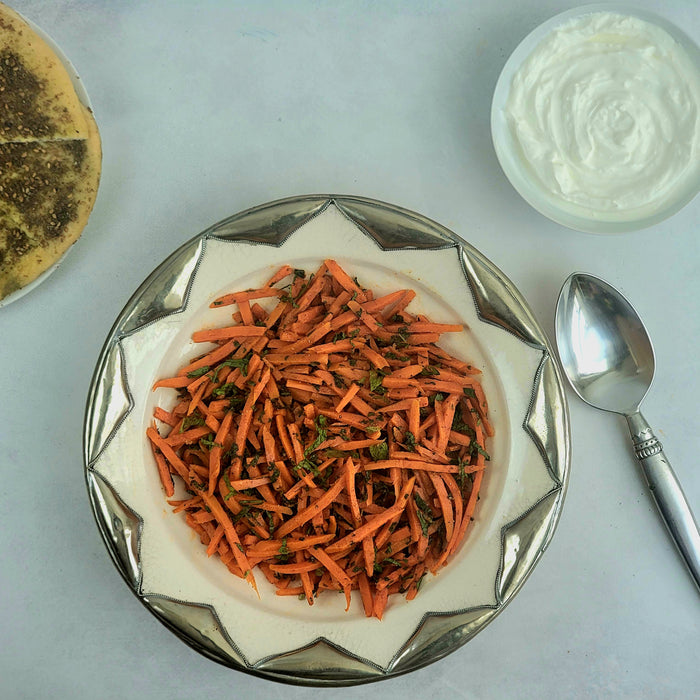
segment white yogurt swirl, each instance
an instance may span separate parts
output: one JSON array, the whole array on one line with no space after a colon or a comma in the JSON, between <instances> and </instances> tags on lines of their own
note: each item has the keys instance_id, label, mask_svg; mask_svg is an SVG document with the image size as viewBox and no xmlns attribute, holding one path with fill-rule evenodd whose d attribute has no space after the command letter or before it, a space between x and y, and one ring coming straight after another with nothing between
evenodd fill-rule
<instances>
[{"instance_id":1,"label":"white yogurt swirl","mask_svg":"<svg viewBox=\"0 0 700 700\"><path fill-rule=\"evenodd\" d=\"M664 208L700 177L700 72L681 45L661 28L635 17L606 12L596 12L578 17L553 30L534 50L514 76L506 106L506 116L524 158L545 189L567 209L578 214L614 221L635 220Z\"/></svg>"}]
</instances>

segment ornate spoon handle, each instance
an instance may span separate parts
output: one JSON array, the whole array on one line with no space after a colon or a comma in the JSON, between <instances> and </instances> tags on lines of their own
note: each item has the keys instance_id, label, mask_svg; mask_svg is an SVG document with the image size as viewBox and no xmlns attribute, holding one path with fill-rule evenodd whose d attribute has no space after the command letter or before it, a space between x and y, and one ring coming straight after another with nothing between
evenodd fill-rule
<instances>
[{"instance_id":1,"label":"ornate spoon handle","mask_svg":"<svg viewBox=\"0 0 700 700\"><path fill-rule=\"evenodd\" d=\"M663 451L662 446L641 413L637 412L626 417L634 445L635 452L647 483L666 525L696 584L700 590L700 532L681 487Z\"/></svg>"}]
</instances>

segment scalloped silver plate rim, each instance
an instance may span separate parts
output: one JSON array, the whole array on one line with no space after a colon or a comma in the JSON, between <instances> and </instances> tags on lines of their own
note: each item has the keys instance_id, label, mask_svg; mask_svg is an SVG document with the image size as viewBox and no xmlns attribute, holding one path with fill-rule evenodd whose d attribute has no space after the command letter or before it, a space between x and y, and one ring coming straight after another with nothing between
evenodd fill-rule
<instances>
[{"instance_id":1,"label":"scalloped silver plate rim","mask_svg":"<svg viewBox=\"0 0 700 700\"><path fill-rule=\"evenodd\" d=\"M353 654L322 636L301 647L249 664L223 626L218 623L222 635L243 660L243 664L223 654L218 655L189 636L148 602L153 598L209 610L214 620L218 621L216 611L209 605L141 591L141 568L139 564L136 587L130 581L111 534L98 512L97 499L102 496L102 488L108 488L113 498L120 500L120 496L93 466L123 420L117 422L94 455L90 455L91 439L89 433L99 381L110 353L120 340L165 316L181 312L187 306L190 287L204 250L200 250L180 306L156 315L143 324L121 334L120 329L130 317L143 293L156 281L162 269L177 256L209 239L231 240L216 233L223 228L245 218L291 204L316 204L309 216L297 223L277 242L252 241L240 235L235 239L261 245L280 246L300 227L333 204L383 250L393 249L383 246L363 223L351 217L342 203L353 203L380 208L407 219L419 227L428 227L433 235L446 241L444 245L431 245L428 249L455 248L485 266L525 310L530 311L526 301L506 276L487 258L461 237L440 224L408 209L361 196L309 194L278 199L246 209L209 227L180 246L158 265L133 294L116 319L103 345L89 389L84 421L83 456L86 485L96 524L116 568L134 595L167 628L192 648L208 658L227 667L259 677L292 685L319 687L338 687L359 685L399 676L423 668L461 648L501 613L527 580L549 544L556 530L567 489L571 450L569 412L561 372L548 339L533 317L529 319L541 337L541 342L532 343L524 338L519 340L543 352L533 384L528 410L521 426L535 443L555 486L522 514L501 529L501 563L494 583L496 604L445 612L427 612L405 644L385 668ZM546 533L526 571L520 574L515 585L502 597L499 590L503 569L504 544L509 530L553 496L557 503L549 514ZM393 666L400 661L404 649L430 619L464 615L484 609L486 617L459 642L419 663L395 670ZM558 391L558 408L561 412L563 453L559 465L559 476L528 425L546 361L551 361ZM308 650L321 642L345 657L365 666L368 675L352 674L326 677L294 671L263 668L267 663ZM485 323L499 325L483 316L469 274L461 264L480 320ZM143 519L122 501L136 521L137 553L140 548L140 534L144 524ZM131 409L132 399L128 393L129 407L126 413ZM419 247L401 245L402 249Z\"/></svg>"}]
</instances>

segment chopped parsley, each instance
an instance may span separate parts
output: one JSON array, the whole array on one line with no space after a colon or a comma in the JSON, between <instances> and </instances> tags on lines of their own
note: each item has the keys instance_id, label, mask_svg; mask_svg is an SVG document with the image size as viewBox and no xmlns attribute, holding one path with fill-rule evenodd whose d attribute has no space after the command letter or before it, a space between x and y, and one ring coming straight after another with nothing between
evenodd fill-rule
<instances>
[{"instance_id":1,"label":"chopped parsley","mask_svg":"<svg viewBox=\"0 0 700 700\"><path fill-rule=\"evenodd\" d=\"M379 394L384 394L387 390L382 386L383 376L377 370L371 369L369 373L369 387L371 392Z\"/></svg>"},{"instance_id":2,"label":"chopped parsley","mask_svg":"<svg viewBox=\"0 0 700 700\"><path fill-rule=\"evenodd\" d=\"M202 376L207 373L210 369L209 365L199 368L195 369L187 373L187 378L197 378Z\"/></svg>"},{"instance_id":3,"label":"chopped parsley","mask_svg":"<svg viewBox=\"0 0 700 700\"><path fill-rule=\"evenodd\" d=\"M185 417L182 422L179 432L182 433L188 429L192 427L196 427L204 425L205 421L204 417L197 411L194 411L193 413Z\"/></svg>"},{"instance_id":4,"label":"chopped parsley","mask_svg":"<svg viewBox=\"0 0 700 700\"><path fill-rule=\"evenodd\" d=\"M404 444L407 449L414 452L416 451L415 446L416 448L416 441L415 437L412 432L406 431L404 435Z\"/></svg>"},{"instance_id":5,"label":"chopped parsley","mask_svg":"<svg viewBox=\"0 0 700 700\"><path fill-rule=\"evenodd\" d=\"M418 375L423 377L430 376L434 376L440 374L440 369L432 365L428 365L424 366Z\"/></svg>"},{"instance_id":6,"label":"chopped parsley","mask_svg":"<svg viewBox=\"0 0 700 700\"><path fill-rule=\"evenodd\" d=\"M318 448L327 438L327 431L325 427L328 419L323 415L319 415L315 421L315 425L317 432L317 436L314 442L308 447L304 451L305 456L307 456Z\"/></svg>"},{"instance_id":7,"label":"chopped parsley","mask_svg":"<svg viewBox=\"0 0 700 700\"><path fill-rule=\"evenodd\" d=\"M374 461L379 461L388 459L389 453L388 445L386 441L383 441L380 443L369 447L369 451Z\"/></svg>"},{"instance_id":8,"label":"chopped parsley","mask_svg":"<svg viewBox=\"0 0 700 700\"><path fill-rule=\"evenodd\" d=\"M210 449L217 447L221 448L224 446L220 443L215 442L213 433L211 433L205 437L204 437L199 440L199 444Z\"/></svg>"}]
</instances>

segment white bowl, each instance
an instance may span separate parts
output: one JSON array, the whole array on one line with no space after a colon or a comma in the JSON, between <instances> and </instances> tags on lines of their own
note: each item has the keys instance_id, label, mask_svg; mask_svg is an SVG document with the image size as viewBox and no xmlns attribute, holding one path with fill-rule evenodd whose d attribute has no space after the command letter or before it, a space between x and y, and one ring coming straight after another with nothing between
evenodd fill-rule
<instances>
[{"instance_id":1,"label":"white bowl","mask_svg":"<svg viewBox=\"0 0 700 700\"><path fill-rule=\"evenodd\" d=\"M620 219L603 212L584 213L571 210L576 208L551 192L544 186L524 158L521 148L509 125L505 110L513 79L521 66L543 39L559 26L577 17L597 12L609 12L636 17L662 29L680 44L700 72L700 50L695 42L674 25L653 13L624 5L603 3L583 6L566 11L551 18L532 31L517 47L506 62L495 87L491 112L491 128L493 144L501 167L513 186L532 207L555 222L576 230L592 233L622 233L649 227L673 215L693 199L700 189L700 171L677 191L674 198L665 202L652 213L646 213L636 218Z\"/></svg>"}]
</instances>

